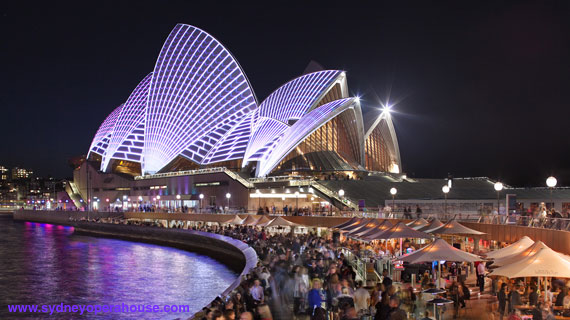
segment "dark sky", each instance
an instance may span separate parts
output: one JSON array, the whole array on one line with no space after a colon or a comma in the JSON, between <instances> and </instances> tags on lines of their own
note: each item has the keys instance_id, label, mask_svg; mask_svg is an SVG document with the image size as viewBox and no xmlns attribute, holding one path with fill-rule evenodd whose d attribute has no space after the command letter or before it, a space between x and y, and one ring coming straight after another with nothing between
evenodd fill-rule
<instances>
[{"instance_id":1,"label":"dark sky","mask_svg":"<svg viewBox=\"0 0 570 320\"><path fill-rule=\"evenodd\" d=\"M40 175L71 176L67 161L70 157L85 154L99 125L114 108L124 102L140 80L151 71L164 41L177 22L195 25L207 31L223 43L242 65L260 101L280 85L300 74L311 59L317 61L327 68L347 70L350 93L361 95L367 107L378 106L379 98L398 101L393 117L398 135L404 171L414 177L488 176L516 186L543 185L547 175L556 175L561 185L570 185L570 154L568 134L570 117L570 2L455 1L447 3L395 1L362 3L357 1L315 2L268 1L263 5L247 5L248 1L112 1L39 2L13 1L0 5L0 88L1 122L0 165L30 167Z\"/></svg>"}]
</instances>

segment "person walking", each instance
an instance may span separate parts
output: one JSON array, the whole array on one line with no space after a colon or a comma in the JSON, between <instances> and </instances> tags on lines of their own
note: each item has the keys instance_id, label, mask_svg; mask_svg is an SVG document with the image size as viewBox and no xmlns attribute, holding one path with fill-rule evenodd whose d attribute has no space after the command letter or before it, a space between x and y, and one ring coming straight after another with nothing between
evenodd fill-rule
<instances>
[{"instance_id":1,"label":"person walking","mask_svg":"<svg viewBox=\"0 0 570 320\"><path fill-rule=\"evenodd\" d=\"M367 289L364 288L363 285L362 281L358 281L357 284L357 289L354 293L353 296L356 310L358 314L366 313L368 312L370 303L370 295Z\"/></svg>"},{"instance_id":2,"label":"person walking","mask_svg":"<svg viewBox=\"0 0 570 320\"><path fill-rule=\"evenodd\" d=\"M480 292L480 294L483 294L484 290L485 282L485 275L486 269L485 264L484 262L480 262L477 267L477 275Z\"/></svg>"},{"instance_id":3,"label":"person walking","mask_svg":"<svg viewBox=\"0 0 570 320\"><path fill-rule=\"evenodd\" d=\"M417 205L416 208L416 215L418 219L421 217L422 213L422 211L419 205Z\"/></svg>"},{"instance_id":4,"label":"person walking","mask_svg":"<svg viewBox=\"0 0 570 320\"><path fill-rule=\"evenodd\" d=\"M500 319L502 320L505 313L507 299L507 295L506 290L507 285L506 283L502 283L501 288L499 291L498 296L499 305L498 310L500 315Z\"/></svg>"}]
</instances>

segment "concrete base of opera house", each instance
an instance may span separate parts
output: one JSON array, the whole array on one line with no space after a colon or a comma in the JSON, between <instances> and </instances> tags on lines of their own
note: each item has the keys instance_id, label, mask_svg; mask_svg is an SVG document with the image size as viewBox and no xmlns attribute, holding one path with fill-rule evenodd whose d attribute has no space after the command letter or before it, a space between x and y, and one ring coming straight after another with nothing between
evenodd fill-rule
<instances>
[{"instance_id":1,"label":"concrete base of opera house","mask_svg":"<svg viewBox=\"0 0 570 320\"><path fill-rule=\"evenodd\" d=\"M238 286L245 275L257 265L258 258L255 250L239 240L224 236L205 232L190 230L158 228L145 226L126 225L72 221L87 217L87 212L45 211L16 210L13 214L13 220L65 225L74 227L74 233L97 236L115 238L133 241L150 243L182 249L208 256L219 261L240 275L235 280L220 296L227 296ZM88 215L92 219L97 217L101 218L116 217L118 213L92 212Z\"/></svg>"}]
</instances>

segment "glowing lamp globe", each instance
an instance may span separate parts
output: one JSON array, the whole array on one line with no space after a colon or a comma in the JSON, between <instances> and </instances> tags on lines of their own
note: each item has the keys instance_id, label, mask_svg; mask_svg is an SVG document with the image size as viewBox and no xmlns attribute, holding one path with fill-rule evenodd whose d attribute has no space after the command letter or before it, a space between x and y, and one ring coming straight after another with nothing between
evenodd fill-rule
<instances>
[{"instance_id":1,"label":"glowing lamp globe","mask_svg":"<svg viewBox=\"0 0 570 320\"><path fill-rule=\"evenodd\" d=\"M503 188L504 187L502 183L500 182L496 182L494 185L494 189L498 192L500 192Z\"/></svg>"},{"instance_id":2,"label":"glowing lamp globe","mask_svg":"<svg viewBox=\"0 0 570 320\"><path fill-rule=\"evenodd\" d=\"M390 194L392 195L396 195L397 193L397 189L393 187L393 188L390 189Z\"/></svg>"},{"instance_id":3,"label":"glowing lamp globe","mask_svg":"<svg viewBox=\"0 0 570 320\"><path fill-rule=\"evenodd\" d=\"M557 184L557 179L555 177L551 176L546 180L546 185L550 188L554 188Z\"/></svg>"}]
</instances>

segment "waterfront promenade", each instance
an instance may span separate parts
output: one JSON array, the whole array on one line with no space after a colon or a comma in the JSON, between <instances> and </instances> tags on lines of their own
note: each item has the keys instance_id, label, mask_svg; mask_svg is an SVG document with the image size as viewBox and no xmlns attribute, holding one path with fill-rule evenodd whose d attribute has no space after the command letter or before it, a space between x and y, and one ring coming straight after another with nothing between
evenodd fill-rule
<instances>
[{"instance_id":1,"label":"waterfront promenade","mask_svg":"<svg viewBox=\"0 0 570 320\"><path fill-rule=\"evenodd\" d=\"M258 316L267 316L270 312L273 318L278 319L309 318L307 304L311 303L310 292L320 286L321 302L325 307L322 313L336 315L340 319L352 319L359 314L353 307L339 306L343 299L349 302L356 303L357 280L346 256L340 254L340 247L349 247L355 255L359 255L362 248L353 242L335 243L329 236L321 237L311 233L302 235L284 234L279 233L272 235L262 228L242 226L220 226L216 223L211 225L204 224L205 221L228 221L229 215L185 215L188 221L201 222L190 227L196 231L174 229L169 231L180 232L194 232L198 231L219 234L242 241L255 250L259 257L259 264L243 277L241 283L233 290L212 303L203 313L211 312L215 315L228 313L240 314L249 310ZM390 287L385 282L383 287L374 283L366 283L370 297L373 316L383 305L375 303L379 298L380 291L386 294L384 301L388 301L397 296L399 307L391 311L403 310L409 319L420 319L429 308L425 302L432 297L416 292L409 294L409 285L393 283ZM470 289L471 297L466 304L466 308L458 310L457 315L462 319L490 319L499 305L491 293L491 281L487 278L484 292L480 293L472 272L463 284ZM287 217L288 220L310 226L330 227L348 219L340 217ZM168 214L168 219L162 216L145 217L147 221L154 221L153 226L141 227L155 229L159 226L168 226L185 227L179 224L163 224L158 221L184 221L183 217ZM124 218L99 218L99 222L108 222L134 224L141 224L142 219L134 214L127 213ZM507 229L499 225L471 223L470 227L494 231L495 227L502 231L512 228L526 228L526 233L538 228L532 228L506 225ZM456 316L453 306L448 306L443 314L443 320ZM454 284L452 280L446 284L451 289ZM253 299L261 293L262 300ZM513 231L510 236L514 238L518 231ZM491 233L485 236L488 239L495 236ZM41 212L30 212L36 216ZM121 229L127 226L118 225Z\"/></svg>"}]
</instances>

